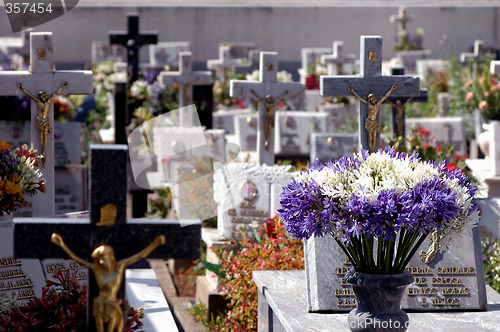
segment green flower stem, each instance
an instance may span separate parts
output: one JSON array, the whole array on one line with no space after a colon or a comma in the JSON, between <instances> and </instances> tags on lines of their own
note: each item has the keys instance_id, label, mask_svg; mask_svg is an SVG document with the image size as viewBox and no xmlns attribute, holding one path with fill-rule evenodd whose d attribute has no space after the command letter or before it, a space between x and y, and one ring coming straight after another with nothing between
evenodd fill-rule
<instances>
[{"instance_id":1,"label":"green flower stem","mask_svg":"<svg viewBox=\"0 0 500 332\"><path fill-rule=\"evenodd\" d=\"M387 274L391 273L392 268L393 268L392 264L393 260L394 248L394 241L386 241L387 243L387 247L388 247L386 255L384 258L385 258L385 270L384 270Z\"/></svg>"},{"instance_id":2,"label":"green flower stem","mask_svg":"<svg viewBox=\"0 0 500 332\"><path fill-rule=\"evenodd\" d=\"M378 239L378 248L377 265L377 273L381 274L382 272L382 267L383 249L383 243L382 239Z\"/></svg>"},{"instance_id":3,"label":"green flower stem","mask_svg":"<svg viewBox=\"0 0 500 332\"><path fill-rule=\"evenodd\" d=\"M395 262L395 266L396 264L398 270L400 270L405 269L400 266L403 264L407 257L409 252L412 248L414 243L418 237L419 233L417 232L409 232L405 235L407 235L403 241L403 247L401 251L397 256L399 256L397 261ZM399 252L399 247L398 250Z\"/></svg>"},{"instance_id":4,"label":"green flower stem","mask_svg":"<svg viewBox=\"0 0 500 332\"><path fill-rule=\"evenodd\" d=\"M364 256L363 251L363 249L361 245L360 238L358 237L353 237L352 240L353 246L354 244L355 251L358 255L358 259L360 263L360 268L364 269L361 271L367 271L368 269L368 267L366 257L362 257Z\"/></svg>"},{"instance_id":5,"label":"green flower stem","mask_svg":"<svg viewBox=\"0 0 500 332\"><path fill-rule=\"evenodd\" d=\"M404 262L400 268L400 272L401 272L405 269L406 265L410 262L411 258L412 258L418 249L427 237L427 234L423 234L425 235L421 235L420 239L418 240L416 244L413 248L410 253L406 258Z\"/></svg>"},{"instance_id":6,"label":"green flower stem","mask_svg":"<svg viewBox=\"0 0 500 332\"><path fill-rule=\"evenodd\" d=\"M362 236L363 243L363 247L365 251L365 255L368 262L368 272L371 273L375 273L375 266L373 256L373 238L368 239L365 233Z\"/></svg>"},{"instance_id":7,"label":"green flower stem","mask_svg":"<svg viewBox=\"0 0 500 332\"><path fill-rule=\"evenodd\" d=\"M355 258L340 241L334 237L335 240L338 244L344 253L349 259L353 265L355 270L358 271L360 271L359 265L357 260ZM333 237L333 234L332 235Z\"/></svg>"}]
</instances>

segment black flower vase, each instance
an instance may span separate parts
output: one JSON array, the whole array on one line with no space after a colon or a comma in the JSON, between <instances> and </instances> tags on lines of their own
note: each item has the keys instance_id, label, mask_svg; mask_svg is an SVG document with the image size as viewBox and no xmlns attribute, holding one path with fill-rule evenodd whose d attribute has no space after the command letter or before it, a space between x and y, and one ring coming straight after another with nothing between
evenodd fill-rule
<instances>
[{"instance_id":1,"label":"black flower vase","mask_svg":"<svg viewBox=\"0 0 500 332\"><path fill-rule=\"evenodd\" d=\"M399 274L387 275L371 274L359 273L352 269L345 274L344 280L351 284L357 303L357 307L350 312L348 316L349 329L354 332L383 331L406 331L408 327L409 317L401 308L401 301L407 286L414 281L414 277L407 271Z\"/></svg>"}]
</instances>

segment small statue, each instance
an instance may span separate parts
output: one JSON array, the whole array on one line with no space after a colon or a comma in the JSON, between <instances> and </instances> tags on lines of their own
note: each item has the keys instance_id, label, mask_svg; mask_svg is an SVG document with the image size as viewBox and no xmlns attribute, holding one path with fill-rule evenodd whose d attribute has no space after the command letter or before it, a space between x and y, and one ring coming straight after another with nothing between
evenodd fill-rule
<instances>
[{"instance_id":1,"label":"small statue","mask_svg":"<svg viewBox=\"0 0 500 332\"><path fill-rule=\"evenodd\" d=\"M414 97L410 97L405 103L403 103L398 99L394 104L389 98L389 103L396 109L395 120L396 125L397 129L396 135L399 136L403 136L404 122L404 118L403 114L405 109L406 104L410 102L413 98Z\"/></svg>"},{"instance_id":2,"label":"small statue","mask_svg":"<svg viewBox=\"0 0 500 332\"><path fill-rule=\"evenodd\" d=\"M365 120L365 128L368 132L369 146L370 153L375 152L376 140L377 137L380 133L380 124L377 120L377 115L381 105L390 95L397 87L393 84L389 91L378 102L376 95L372 93L368 95L368 100L365 100L356 93L353 88L349 86L348 89L354 96L362 102L366 104L368 116Z\"/></svg>"},{"instance_id":3,"label":"small statue","mask_svg":"<svg viewBox=\"0 0 500 332\"><path fill-rule=\"evenodd\" d=\"M51 238L52 242L62 248L70 258L83 265L93 272L99 289L99 294L93 301L93 315L95 319L96 328L98 332L105 332L104 324L108 324L107 331L111 332L115 331L119 332L123 331L124 316L121 307L122 299L118 298L117 295L123 280L126 267L140 260L145 258L157 247L166 243L164 235L159 236L148 246L138 253L128 258L123 259L117 262L112 247L106 245L102 245L95 249L91 256L95 262L91 263L79 257L68 248L59 234L53 233Z\"/></svg>"},{"instance_id":4,"label":"small statue","mask_svg":"<svg viewBox=\"0 0 500 332\"><path fill-rule=\"evenodd\" d=\"M288 94L288 90L276 99L275 101L271 95L266 95L264 99L257 95L255 91L251 89L251 92L255 97L257 99L264 104L266 111L264 118L265 147L267 152L269 148L269 142L270 130L274 127L275 121L274 116L274 112L275 106Z\"/></svg>"},{"instance_id":5,"label":"small statue","mask_svg":"<svg viewBox=\"0 0 500 332\"><path fill-rule=\"evenodd\" d=\"M437 255L439 251L440 245L441 236L437 234L437 231L435 231L429 235L429 239L431 240L431 244L426 252L422 250L420 251L419 255L422 261L426 264L430 263L433 259L434 260Z\"/></svg>"},{"instance_id":6,"label":"small statue","mask_svg":"<svg viewBox=\"0 0 500 332\"><path fill-rule=\"evenodd\" d=\"M46 154L47 134L53 131L52 129L48 115L49 110L52 102L63 90L69 84L65 81L58 90L49 98L44 90L38 93L38 98L35 97L28 92L21 83L18 83L19 88L30 98L37 103L38 110L38 114L36 120L36 126L39 131L40 135L41 154L41 158L42 166L45 166Z\"/></svg>"}]
</instances>

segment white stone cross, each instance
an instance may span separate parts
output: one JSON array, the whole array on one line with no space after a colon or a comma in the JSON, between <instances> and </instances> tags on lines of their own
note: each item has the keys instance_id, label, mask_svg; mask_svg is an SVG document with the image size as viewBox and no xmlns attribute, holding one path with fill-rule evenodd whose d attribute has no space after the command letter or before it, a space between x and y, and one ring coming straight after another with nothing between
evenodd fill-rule
<instances>
[{"instance_id":1,"label":"white stone cross","mask_svg":"<svg viewBox=\"0 0 500 332\"><path fill-rule=\"evenodd\" d=\"M274 128L275 114L274 110L277 104L284 99L295 98L304 94L305 88L304 84L296 82L278 82L277 79L278 52L260 52L260 80L256 82L241 80L231 80L230 93L230 97L247 97L259 99L258 110L259 113L257 139L257 146L258 162L270 165L274 165Z\"/></svg>"},{"instance_id":2,"label":"white stone cross","mask_svg":"<svg viewBox=\"0 0 500 332\"><path fill-rule=\"evenodd\" d=\"M42 32L31 33L30 42L30 66L28 71L14 71L0 72L0 96L25 96L25 92L20 88L19 83L31 95L30 99L36 98L40 100L40 93L44 91L49 99L58 92L65 95L78 94L93 94L93 76L91 71L56 71L53 58L53 50L52 33ZM33 148L37 149L39 154L45 149L45 166L41 166L41 170L46 181L46 192L37 194L33 198L33 216L45 216L54 214L54 133L52 129L54 120L53 109L53 102L49 100L48 111L44 119L39 119L39 103L31 99L31 143ZM40 131L36 128L48 125L50 130L43 135L44 131ZM46 148L41 147L41 138L46 135ZM67 83L67 86L63 88L63 83Z\"/></svg>"},{"instance_id":3,"label":"white stone cross","mask_svg":"<svg viewBox=\"0 0 500 332\"><path fill-rule=\"evenodd\" d=\"M380 145L380 114L379 109L382 103L389 95L392 97L405 96L409 97L414 96L419 96L420 92L419 78L411 76L382 76L382 37L378 36L361 36L360 49L360 71L359 75L327 76L320 76L320 94L323 96L350 96L355 95L360 101L360 111L359 138L360 149L369 150L376 153Z\"/></svg>"},{"instance_id":4,"label":"white stone cross","mask_svg":"<svg viewBox=\"0 0 500 332\"><path fill-rule=\"evenodd\" d=\"M192 52L179 52L179 71L175 72L160 72L160 82L164 85L179 84L179 96L178 94L179 106L181 111L179 115L179 125L182 127L189 127L193 126L193 120L191 117L192 113L183 108L192 104L192 87L195 85L209 85L213 83L212 74L210 71L192 71Z\"/></svg>"},{"instance_id":5,"label":"white stone cross","mask_svg":"<svg viewBox=\"0 0 500 332\"><path fill-rule=\"evenodd\" d=\"M221 45L219 48L219 59L215 59L207 60L207 68L211 70L216 70L216 74L221 82L226 82L229 68L234 70L234 67L242 64L242 59L238 59L230 58L230 45Z\"/></svg>"},{"instance_id":6,"label":"white stone cross","mask_svg":"<svg viewBox=\"0 0 500 332\"><path fill-rule=\"evenodd\" d=\"M485 43L483 40L475 40L474 45L474 49L472 53L470 52L464 52L460 54L460 61L463 62L472 61L479 58L480 57L485 54L485 49L484 51Z\"/></svg>"},{"instance_id":7,"label":"white stone cross","mask_svg":"<svg viewBox=\"0 0 500 332\"><path fill-rule=\"evenodd\" d=\"M344 64L350 63L354 63L356 56L353 54L344 54L343 47L344 43L341 41L334 41L332 49L334 53L327 55L321 55L321 64L327 66L327 72L329 76L336 75L343 75L343 68Z\"/></svg>"},{"instance_id":8,"label":"white stone cross","mask_svg":"<svg viewBox=\"0 0 500 332\"><path fill-rule=\"evenodd\" d=\"M398 15L391 15L390 18L390 22L394 24L396 24L398 32L404 30L405 32L407 28L406 26L407 22L413 21L414 19L414 15L407 15L406 8L404 7L400 7L399 10Z\"/></svg>"}]
</instances>

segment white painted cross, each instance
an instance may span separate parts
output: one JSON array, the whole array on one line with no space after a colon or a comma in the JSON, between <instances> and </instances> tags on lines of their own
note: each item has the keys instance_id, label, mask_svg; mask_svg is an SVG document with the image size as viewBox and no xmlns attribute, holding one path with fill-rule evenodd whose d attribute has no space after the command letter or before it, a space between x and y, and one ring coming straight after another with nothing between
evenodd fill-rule
<instances>
[{"instance_id":1,"label":"white painted cross","mask_svg":"<svg viewBox=\"0 0 500 332\"><path fill-rule=\"evenodd\" d=\"M378 36L361 36L360 49L360 75L330 76L320 76L320 94L323 96L350 96L354 94L360 101L360 111L359 138L360 149L369 150L374 153L378 150L380 143L380 114L379 109L382 102L390 95L391 97L404 96L419 96L420 92L419 78L411 76L382 76L381 72L382 66L382 37Z\"/></svg>"},{"instance_id":2,"label":"white painted cross","mask_svg":"<svg viewBox=\"0 0 500 332\"><path fill-rule=\"evenodd\" d=\"M485 42L482 40L475 40L474 45L474 49L472 53L470 52L464 52L460 54L460 60L463 64L464 63L468 61L473 61L478 59L485 54Z\"/></svg>"},{"instance_id":3,"label":"white painted cross","mask_svg":"<svg viewBox=\"0 0 500 332\"><path fill-rule=\"evenodd\" d=\"M332 49L334 53L327 55L321 55L321 64L327 66L327 72L329 76L336 75L343 75L343 68L344 64L351 63L353 64L356 58L355 54L344 54L343 47L344 43L341 41L334 41Z\"/></svg>"},{"instance_id":4,"label":"white painted cross","mask_svg":"<svg viewBox=\"0 0 500 332\"><path fill-rule=\"evenodd\" d=\"M391 15L390 18L390 22L394 24L396 24L396 29L398 32L403 30L406 31L407 27L406 28L407 22L414 21L414 15L407 15L406 8L404 7L400 7L399 10L398 15Z\"/></svg>"},{"instance_id":5,"label":"white painted cross","mask_svg":"<svg viewBox=\"0 0 500 332\"><path fill-rule=\"evenodd\" d=\"M76 94L89 94L93 93L92 71L56 71L53 58L53 50L52 33L38 32L30 35L30 67L28 71L14 71L0 72L0 96L22 96L26 94L19 86L20 83L31 96L41 100L40 93L45 92L48 98L59 92L65 95ZM31 100L31 139L32 147L38 150L39 155L45 149L45 166L40 167L46 182L46 192L37 194L33 198L33 216L54 215L54 133L52 129L54 119L52 102L49 98L49 104L44 103L48 114L43 119L39 118L39 102ZM39 131L36 127L48 126L50 130L46 133L46 149L42 148L40 141L44 130ZM62 87L64 83L68 83L66 87Z\"/></svg>"},{"instance_id":6,"label":"white painted cross","mask_svg":"<svg viewBox=\"0 0 500 332\"><path fill-rule=\"evenodd\" d=\"M179 72L160 72L160 82L164 85L179 84L179 94L178 96L180 112L179 117L179 125L182 127L189 127L193 126L192 114L194 113L183 108L192 104L192 87L195 85L209 85L213 83L212 74L210 71L192 71L192 52L179 52Z\"/></svg>"},{"instance_id":7,"label":"white painted cross","mask_svg":"<svg viewBox=\"0 0 500 332\"><path fill-rule=\"evenodd\" d=\"M305 88L304 84L296 82L278 82L277 79L278 52L260 52L260 80L256 82L240 80L231 80L230 93L230 97L247 97L259 99L258 110L259 113L257 139L257 146L258 162L270 165L274 165L274 129L275 113L274 111L276 104L284 99L294 98L304 94Z\"/></svg>"},{"instance_id":8,"label":"white painted cross","mask_svg":"<svg viewBox=\"0 0 500 332\"><path fill-rule=\"evenodd\" d=\"M238 59L230 58L230 46L226 45L221 45L219 48L219 59L215 59L207 60L207 68L211 70L216 70L216 74L221 82L226 82L228 78L228 70L232 68L234 72L234 67L242 64L242 59Z\"/></svg>"}]
</instances>

